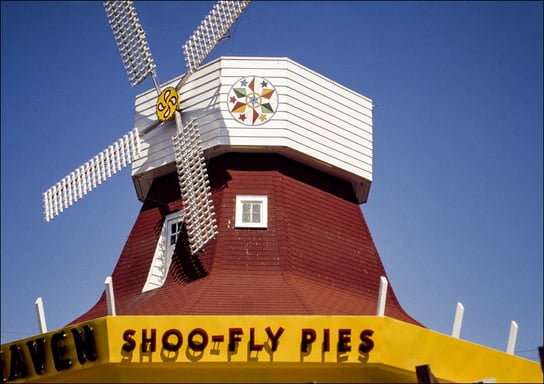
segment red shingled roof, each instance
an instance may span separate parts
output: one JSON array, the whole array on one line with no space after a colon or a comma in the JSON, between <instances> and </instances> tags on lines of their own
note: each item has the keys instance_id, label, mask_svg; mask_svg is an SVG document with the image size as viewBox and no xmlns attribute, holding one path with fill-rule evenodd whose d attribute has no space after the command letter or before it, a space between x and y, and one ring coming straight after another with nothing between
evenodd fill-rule
<instances>
[{"instance_id":1,"label":"red shingled roof","mask_svg":"<svg viewBox=\"0 0 544 384\"><path fill-rule=\"evenodd\" d=\"M181 245L176 248L164 287L142 293L165 216L182 208L176 173L155 180L131 232L112 275L117 315L245 314L351 315L375 315L380 277L386 274L353 191L351 184L280 156L271 154L240 154L230 153L211 159L208 165L219 234L199 255L193 257ZM268 229L234 229L235 199L237 194L268 195ZM420 325L403 310L389 285L385 315ZM85 321L106 315L105 295L103 293L96 305L73 322Z\"/></svg>"}]
</instances>

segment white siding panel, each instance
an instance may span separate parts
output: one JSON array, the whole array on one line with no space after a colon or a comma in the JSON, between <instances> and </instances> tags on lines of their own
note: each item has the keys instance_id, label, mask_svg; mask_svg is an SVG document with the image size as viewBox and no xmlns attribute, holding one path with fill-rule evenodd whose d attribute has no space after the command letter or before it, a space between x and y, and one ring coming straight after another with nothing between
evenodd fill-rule
<instances>
[{"instance_id":1,"label":"white siding panel","mask_svg":"<svg viewBox=\"0 0 544 384\"><path fill-rule=\"evenodd\" d=\"M274 137L288 138L306 148L305 152L309 152L313 149L323 153L323 156L330 158L337 158L355 164L359 163L363 169L366 165L371 166L372 150L361 146L354 148L354 144L344 140L333 141L334 136L328 131L323 130L320 132L307 126L312 122L299 118L295 118L291 115L289 120L280 125L272 124L249 128L245 127L233 128L228 128L230 139L230 143L234 145L240 145L237 141L240 138L255 138L253 145L271 145L268 140Z\"/></svg>"},{"instance_id":2,"label":"white siding panel","mask_svg":"<svg viewBox=\"0 0 544 384\"><path fill-rule=\"evenodd\" d=\"M320 110L311 106L305 106L301 103L287 97L286 109L291 115L290 120L300 125L299 121L307 121L306 125L297 129L296 133L303 131L311 135L314 133L321 135L332 143L338 143L344 146L345 151L353 149L357 151L367 149L372 151L372 147L371 134L367 131L360 130L358 131L348 129L353 126L339 118L334 121L328 121L331 117Z\"/></svg>"},{"instance_id":3,"label":"white siding panel","mask_svg":"<svg viewBox=\"0 0 544 384\"><path fill-rule=\"evenodd\" d=\"M361 107L354 106L349 103L341 103L337 100L333 99L327 99L320 93L313 89L300 87L294 88L290 87L289 89L285 90L283 95L293 104L298 105L320 112L322 119L329 124L334 125L345 123L350 126L349 131L353 133L364 132L366 131L369 135L368 139L371 140L371 136L372 118L363 112L359 111ZM353 127L360 127L360 129L354 130Z\"/></svg>"},{"instance_id":4,"label":"white siding panel","mask_svg":"<svg viewBox=\"0 0 544 384\"><path fill-rule=\"evenodd\" d=\"M331 80L288 59L271 59L267 61L258 58L254 61L248 62L242 59L223 58L223 67L221 73L223 79L222 83L231 85L238 79L242 77L252 75L269 78L275 87L282 86L288 86L291 81L296 84L312 91L321 90L321 92L314 93L315 99L328 99L336 104L338 100L342 100L339 104L344 105L358 113L365 114L369 118L368 122L371 126L372 110L372 104L371 100L362 95L356 93Z\"/></svg>"},{"instance_id":5,"label":"white siding panel","mask_svg":"<svg viewBox=\"0 0 544 384\"><path fill-rule=\"evenodd\" d=\"M360 143L370 149L372 149L372 128L366 116L362 115L354 117L352 112L339 104L337 105L338 109L334 109L329 105L321 103L318 104L306 95L300 89L294 90L288 88L276 87L277 91L281 95L278 107L278 112L283 111L287 111L294 117L299 117L305 119L310 122L311 129L319 129L328 131L335 136L340 136L352 143ZM357 120L356 117L362 117L367 121ZM262 127L272 123L267 121ZM226 94L220 98L226 100ZM352 127L360 127L356 131ZM276 119L277 113L273 119Z\"/></svg>"},{"instance_id":6,"label":"white siding panel","mask_svg":"<svg viewBox=\"0 0 544 384\"><path fill-rule=\"evenodd\" d=\"M365 201L372 175L372 101L357 93L286 58L236 58L228 57L218 59L200 68L187 82L182 89L181 95L182 121L187 121L194 115L197 119L204 147L211 155L242 147L252 147L256 151L284 152L286 148L290 154L300 152L302 158L314 158L333 167L330 172L347 177L355 186L360 201ZM231 88L241 77L256 76L267 78L276 89L279 103L276 112L271 120L258 126L247 126L238 121L230 114L227 98ZM145 178L151 178L171 167L174 157L171 139L176 130L175 123L169 121L142 138L142 157L133 163L133 175L139 198L144 198L151 182ZM136 97L136 111L135 124L140 131L156 120L155 113L156 91L153 89ZM162 86L175 86L181 77L170 81Z\"/></svg>"}]
</instances>

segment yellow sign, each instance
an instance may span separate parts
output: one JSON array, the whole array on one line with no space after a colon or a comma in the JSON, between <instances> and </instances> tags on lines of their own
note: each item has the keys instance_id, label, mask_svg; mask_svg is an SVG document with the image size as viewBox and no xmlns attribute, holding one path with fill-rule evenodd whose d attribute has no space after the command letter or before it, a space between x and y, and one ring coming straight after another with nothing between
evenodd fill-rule
<instances>
[{"instance_id":1,"label":"yellow sign","mask_svg":"<svg viewBox=\"0 0 544 384\"><path fill-rule=\"evenodd\" d=\"M260 317L244 316L236 317L200 316L196 318L185 317L176 322L174 316L165 322L165 318L149 317L141 317L136 327L128 327L124 324L117 324L121 327L110 328L110 334L115 335L115 351L122 351L110 356L110 360L119 362L134 361L157 361L182 363L187 362L314 362L358 362L360 358L368 359L374 347L373 330L365 326L364 321L355 323L345 318L341 324L330 317L326 324L321 317L307 317L303 325L298 317Z\"/></svg>"},{"instance_id":2,"label":"yellow sign","mask_svg":"<svg viewBox=\"0 0 544 384\"><path fill-rule=\"evenodd\" d=\"M171 120L174 116L174 114L178 107L180 102L180 98L179 94L175 88L171 87L167 87L161 91L156 104L156 112L158 119L162 121L166 121Z\"/></svg>"},{"instance_id":3,"label":"yellow sign","mask_svg":"<svg viewBox=\"0 0 544 384\"><path fill-rule=\"evenodd\" d=\"M530 382L543 380L538 363L434 332L427 329L386 317L360 316L117 316L102 318L27 339L2 345L3 380L8 382L52 380L56 382L91 381L118 382L200 382L321 381L347 382L404 381L416 381L415 366L429 364L434 375L441 381L472 382L492 377L498 382Z\"/></svg>"}]
</instances>

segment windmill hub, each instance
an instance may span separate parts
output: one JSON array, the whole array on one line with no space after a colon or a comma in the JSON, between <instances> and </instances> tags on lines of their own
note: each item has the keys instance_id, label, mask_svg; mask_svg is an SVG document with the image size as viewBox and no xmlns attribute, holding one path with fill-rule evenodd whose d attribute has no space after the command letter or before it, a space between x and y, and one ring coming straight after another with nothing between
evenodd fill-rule
<instances>
[{"instance_id":1,"label":"windmill hub","mask_svg":"<svg viewBox=\"0 0 544 384\"><path fill-rule=\"evenodd\" d=\"M156 112L157 118L161 121L168 121L174 118L174 112L178 109L180 102L180 98L178 93L176 89L172 87L168 87L162 90L157 100L156 107Z\"/></svg>"}]
</instances>

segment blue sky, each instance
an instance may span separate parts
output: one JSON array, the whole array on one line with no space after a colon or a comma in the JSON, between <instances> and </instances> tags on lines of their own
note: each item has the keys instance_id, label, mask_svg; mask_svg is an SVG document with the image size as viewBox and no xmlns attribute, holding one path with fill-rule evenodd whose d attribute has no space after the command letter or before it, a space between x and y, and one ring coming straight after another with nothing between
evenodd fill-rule
<instances>
[{"instance_id":1,"label":"blue sky","mask_svg":"<svg viewBox=\"0 0 544 384\"><path fill-rule=\"evenodd\" d=\"M450 334L458 300L466 307L461 338L505 351L511 319L519 324L516 355L538 360L537 347L543 343L543 2L253 2L231 30L232 38L216 47L209 59L221 56L285 56L366 96L374 101L374 178L368 202L361 206L393 288L405 309L428 328ZM1 2L1 343L39 333L33 301L42 296L49 330L60 328L91 307L101 294L105 277L111 273L140 208L127 168L48 224L43 219L42 192L133 128L134 95L153 87L150 78L135 89L129 85L102 6L100 2ZM158 68L158 77L163 82L186 71L181 48L214 2L136 2L136 6Z\"/></svg>"}]
</instances>

